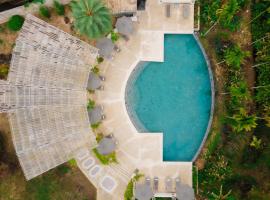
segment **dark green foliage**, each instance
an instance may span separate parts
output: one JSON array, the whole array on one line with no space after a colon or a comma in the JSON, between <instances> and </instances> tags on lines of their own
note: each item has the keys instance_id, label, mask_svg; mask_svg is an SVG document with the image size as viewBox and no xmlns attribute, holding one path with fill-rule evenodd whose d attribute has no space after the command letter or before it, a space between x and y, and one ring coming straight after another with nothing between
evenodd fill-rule
<instances>
[{"instance_id":1,"label":"dark green foliage","mask_svg":"<svg viewBox=\"0 0 270 200\"><path fill-rule=\"evenodd\" d=\"M221 8L217 10L218 19L219 23L223 28L227 28L231 30L232 31L236 30L236 28L234 25L238 26L239 25L235 22L232 22L236 20L237 21L235 18L235 16L239 10L240 6L239 8L238 1L236 0L230 0L224 4Z\"/></svg>"},{"instance_id":2,"label":"dark green foliage","mask_svg":"<svg viewBox=\"0 0 270 200\"><path fill-rule=\"evenodd\" d=\"M220 188L220 186L224 184L226 180L232 176L232 169L227 159L222 155L221 156L219 151L216 154L211 157L209 157L208 161L204 169L200 170L199 171L198 177L199 181L199 187L201 190L201 194L209 199L210 198L212 197L212 192L217 193L219 192ZM223 191L226 192L230 192L227 190Z\"/></svg>"},{"instance_id":3,"label":"dark green foliage","mask_svg":"<svg viewBox=\"0 0 270 200\"><path fill-rule=\"evenodd\" d=\"M53 4L54 6L54 8L57 14L62 16L63 15L65 14L65 10L64 5L61 4L58 0L54 0Z\"/></svg>"},{"instance_id":4,"label":"dark green foliage","mask_svg":"<svg viewBox=\"0 0 270 200\"><path fill-rule=\"evenodd\" d=\"M102 57L97 57L97 60L98 64L102 63L104 60L104 58Z\"/></svg>"},{"instance_id":5,"label":"dark green foliage","mask_svg":"<svg viewBox=\"0 0 270 200\"><path fill-rule=\"evenodd\" d=\"M110 32L112 28L112 18L111 14L109 10L105 5L103 1L97 0L79 0L75 1L72 1L71 4L72 13L75 20L74 24L79 33L87 36L94 39L101 37Z\"/></svg>"},{"instance_id":6,"label":"dark green foliage","mask_svg":"<svg viewBox=\"0 0 270 200\"><path fill-rule=\"evenodd\" d=\"M119 34L113 31L111 33L111 39L114 44L119 38L120 37Z\"/></svg>"},{"instance_id":7,"label":"dark green foliage","mask_svg":"<svg viewBox=\"0 0 270 200\"><path fill-rule=\"evenodd\" d=\"M201 7L201 11L200 18L201 22L208 25L209 26L218 20L218 16L216 14L217 10L221 7L221 0L200 0L199 2Z\"/></svg>"},{"instance_id":8,"label":"dark green foliage","mask_svg":"<svg viewBox=\"0 0 270 200\"><path fill-rule=\"evenodd\" d=\"M237 45L233 45L233 46L225 50L225 55L224 53L225 60L227 65L236 70L239 70L242 63L243 64L246 58L251 55L250 54L250 53L246 51L242 51L242 49Z\"/></svg>"},{"instance_id":9,"label":"dark green foliage","mask_svg":"<svg viewBox=\"0 0 270 200\"><path fill-rule=\"evenodd\" d=\"M252 11L252 18L253 20L251 26L254 51L256 64L262 64L256 68L257 76L256 86L258 87L256 90L256 97L255 99L257 103L258 107L258 111L265 117L269 117L270 103L270 66L270 19L270 1L266 0L261 0L253 3L251 7Z\"/></svg>"},{"instance_id":10,"label":"dark green foliage","mask_svg":"<svg viewBox=\"0 0 270 200\"><path fill-rule=\"evenodd\" d=\"M97 74L99 73L99 69L97 65L95 66L90 70L94 73Z\"/></svg>"},{"instance_id":11,"label":"dark green foliage","mask_svg":"<svg viewBox=\"0 0 270 200\"><path fill-rule=\"evenodd\" d=\"M59 190L60 185L58 185L56 180L53 178L51 174L50 175L42 176L38 177L27 182L26 190L33 195L36 200L50 200L50 194L54 192L55 191Z\"/></svg>"},{"instance_id":12,"label":"dark green foliage","mask_svg":"<svg viewBox=\"0 0 270 200\"><path fill-rule=\"evenodd\" d=\"M6 79L8 75L9 70L9 66L5 64L0 64L0 79Z\"/></svg>"},{"instance_id":13,"label":"dark green foliage","mask_svg":"<svg viewBox=\"0 0 270 200\"><path fill-rule=\"evenodd\" d=\"M251 191L252 188L257 185L257 183L256 179L251 176L247 176L238 174L236 174L232 176L225 181L224 186L225 189L233 188L237 189L240 194L238 195L242 198L240 199L246 199L247 195L248 192Z\"/></svg>"},{"instance_id":14,"label":"dark green foliage","mask_svg":"<svg viewBox=\"0 0 270 200\"><path fill-rule=\"evenodd\" d=\"M131 179L128 184L124 194L124 199L127 200L132 200L133 196L133 190L134 184L132 179Z\"/></svg>"},{"instance_id":15,"label":"dark green foliage","mask_svg":"<svg viewBox=\"0 0 270 200\"><path fill-rule=\"evenodd\" d=\"M133 198L133 191L134 183L135 181L139 181L139 179L145 175L141 174L136 174L129 182L126 188L124 195L124 200L132 200Z\"/></svg>"},{"instance_id":16,"label":"dark green foliage","mask_svg":"<svg viewBox=\"0 0 270 200\"><path fill-rule=\"evenodd\" d=\"M87 110L90 111L95 107L95 101L94 101L90 99L89 100L87 106Z\"/></svg>"},{"instance_id":17,"label":"dark green foliage","mask_svg":"<svg viewBox=\"0 0 270 200\"><path fill-rule=\"evenodd\" d=\"M68 165L64 164L62 165L61 165L56 168L57 172L60 176L64 175L71 171L70 167Z\"/></svg>"},{"instance_id":18,"label":"dark green foliage","mask_svg":"<svg viewBox=\"0 0 270 200\"><path fill-rule=\"evenodd\" d=\"M51 16L49 9L45 6L40 6L39 10L39 14L43 17L48 18L52 17Z\"/></svg>"},{"instance_id":19,"label":"dark green foliage","mask_svg":"<svg viewBox=\"0 0 270 200\"><path fill-rule=\"evenodd\" d=\"M7 25L8 29L12 31L18 31L22 28L24 21L24 17L23 17L19 15L14 15L8 20Z\"/></svg>"}]
</instances>

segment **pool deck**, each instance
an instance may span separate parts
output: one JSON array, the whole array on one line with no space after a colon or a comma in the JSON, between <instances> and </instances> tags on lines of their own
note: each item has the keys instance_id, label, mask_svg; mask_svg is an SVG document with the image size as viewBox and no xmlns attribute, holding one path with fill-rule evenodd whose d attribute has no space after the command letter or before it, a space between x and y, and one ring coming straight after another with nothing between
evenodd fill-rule
<instances>
[{"instance_id":1,"label":"pool deck","mask_svg":"<svg viewBox=\"0 0 270 200\"><path fill-rule=\"evenodd\" d=\"M136 22L136 31L127 42L121 38L117 43L121 50L120 52L114 54L113 60L106 60L100 64L100 74L106 77L104 84L104 90L96 91L94 96L96 102L104 107L104 111L106 118L102 123L100 129L105 135L113 133L118 142L116 154L119 164L107 166L103 166L103 175L107 174L111 176L115 179L117 186L111 193L103 190L102 187L98 187L100 178L92 178L87 175L87 169L85 171L78 160L79 166L93 184L97 186L98 191L97 196L97 200L110 199L115 200L123 199L126 186L136 168L146 176L153 178L156 176L159 178L159 193L165 192L165 178L169 177L173 178L180 177L182 183L192 186L192 162L163 162L162 149L163 151L163 140L162 133L138 133L131 121L128 115L125 103L125 90L128 79L133 70L140 61L153 61L162 62L164 59L164 34L171 33L193 34L193 13L194 9L193 4L190 4L190 15L186 20L182 16L182 4L172 7L171 17L166 19L165 12L165 6L157 0L147 0L146 11L138 11L138 22Z\"/></svg>"}]
</instances>

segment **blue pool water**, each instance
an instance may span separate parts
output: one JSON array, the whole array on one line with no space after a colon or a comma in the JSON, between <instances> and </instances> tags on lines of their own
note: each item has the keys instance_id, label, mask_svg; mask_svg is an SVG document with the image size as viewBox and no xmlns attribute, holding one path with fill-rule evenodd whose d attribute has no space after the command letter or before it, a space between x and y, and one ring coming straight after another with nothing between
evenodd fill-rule
<instances>
[{"instance_id":1,"label":"blue pool water","mask_svg":"<svg viewBox=\"0 0 270 200\"><path fill-rule=\"evenodd\" d=\"M211 111L211 86L209 73L205 59L193 35L175 35L169 34L165 36L165 58L164 62L154 62L140 63L130 76L126 90L126 102L129 114L136 128L142 132L163 132L164 136L163 145L163 161L191 161L198 150L203 140L208 124Z\"/></svg>"}]
</instances>

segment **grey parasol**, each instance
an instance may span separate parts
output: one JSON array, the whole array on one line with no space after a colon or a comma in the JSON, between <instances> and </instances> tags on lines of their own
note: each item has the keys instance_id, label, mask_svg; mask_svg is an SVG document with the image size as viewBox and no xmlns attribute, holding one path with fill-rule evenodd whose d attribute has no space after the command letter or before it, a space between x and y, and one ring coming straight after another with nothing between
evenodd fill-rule
<instances>
[{"instance_id":1,"label":"grey parasol","mask_svg":"<svg viewBox=\"0 0 270 200\"><path fill-rule=\"evenodd\" d=\"M150 200L153 196L153 192L151 186L147 184L143 183L144 184L137 184L135 190L135 198L139 200Z\"/></svg>"},{"instance_id":2,"label":"grey parasol","mask_svg":"<svg viewBox=\"0 0 270 200\"><path fill-rule=\"evenodd\" d=\"M116 147L116 143L114 139L109 137L104 137L99 143L97 149L100 154L105 155L112 153L114 150L115 152Z\"/></svg>"},{"instance_id":3,"label":"grey parasol","mask_svg":"<svg viewBox=\"0 0 270 200\"><path fill-rule=\"evenodd\" d=\"M194 192L193 188L185 184L176 183L176 195L178 200L194 200L195 198Z\"/></svg>"},{"instance_id":4,"label":"grey parasol","mask_svg":"<svg viewBox=\"0 0 270 200\"><path fill-rule=\"evenodd\" d=\"M89 74L89 76L87 85L87 89L93 90L98 89L101 85L101 81L100 77L96 74L92 72Z\"/></svg>"},{"instance_id":5,"label":"grey parasol","mask_svg":"<svg viewBox=\"0 0 270 200\"><path fill-rule=\"evenodd\" d=\"M102 114L103 112L101 106L97 106L92 109L93 110L88 111L88 114L91 125L95 124L101 121L102 119Z\"/></svg>"},{"instance_id":6,"label":"grey parasol","mask_svg":"<svg viewBox=\"0 0 270 200\"><path fill-rule=\"evenodd\" d=\"M126 35L130 35L134 32L134 28L133 23L130 17L123 16L123 17L117 19L116 26L115 24L116 28L120 34Z\"/></svg>"},{"instance_id":7,"label":"grey parasol","mask_svg":"<svg viewBox=\"0 0 270 200\"><path fill-rule=\"evenodd\" d=\"M96 44L96 46L99 50L99 52L100 56L108 58L110 58L114 48L114 45L111 39L107 38L104 37L104 38L98 40Z\"/></svg>"}]
</instances>

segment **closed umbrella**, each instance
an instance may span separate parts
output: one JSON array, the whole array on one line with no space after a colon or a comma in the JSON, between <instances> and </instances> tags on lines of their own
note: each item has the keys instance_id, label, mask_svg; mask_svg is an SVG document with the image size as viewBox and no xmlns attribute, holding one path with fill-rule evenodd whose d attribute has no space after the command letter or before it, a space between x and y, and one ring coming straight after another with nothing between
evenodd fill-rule
<instances>
[{"instance_id":1,"label":"closed umbrella","mask_svg":"<svg viewBox=\"0 0 270 200\"><path fill-rule=\"evenodd\" d=\"M116 25L115 26L119 33L127 36L132 34L134 32L134 28L133 23L130 17L123 16L123 17L117 19Z\"/></svg>"},{"instance_id":2,"label":"closed umbrella","mask_svg":"<svg viewBox=\"0 0 270 200\"><path fill-rule=\"evenodd\" d=\"M96 74L92 72L89 74L89 76L87 85L87 89L93 90L98 89L101 85L101 81L100 77Z\"/></svg>"},{"instance_id":3,"label":"closed umbrella","mask_svg":"<svg viewBox=\"0 0 270 200\"><path fill-rule=\"evenodd\" d=\"M193 188L185 184L180 184L180 183L178 184L177 182L176 187L176 195L178 200L194 200L195 198L194 192Z\"/></svg>"},{"instance_id":4,"label":"closed umbrella","mask_svg":"<svg viewBox=\"0 0 270 200\"><path fill-rule=\"evenodd\" d=\"M111 39L105 37L101 39L100 39L97 41L96 46L99 50L99 55L103 57L110 58L114 48L114 45Z\"/></svg>"},{"instance_id":5,"label":"closed umbrella","mask_svg":"<svg viewBox=\"0 0 270 200\"><path fill-rule=\"evenodd\" d=\"M116 147L116 143L114 139L113 138L105 137L99 142L97 149L100 154L105 155L112 153L114 150L115 152Z\"/></svg>"},{"instance_id":6,"label":"closed umbrella","mask_svg":"<svg viewBox=\"0 0 270 200\"><path fill-rule=\"evenodd\" d=\"M144 184L137 184L135 190L135 198L139 200L150 200L153 196L153 192L151 186L147 184L143 183Z\"/></svg>"},{"instance_id":7,"label":"closed umbrella","mask_svg":"<svg viewBox=\"0 0 270 200\"><path fill-rule=\"evenodd\" d=\"M92 109L93 110L88 111L88 114L90 122L91 125L96 124L102 120L102 112L103 114L101 106L97 106Z\"/></svg>"}]
</instances>

